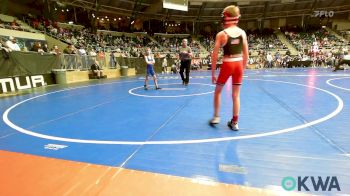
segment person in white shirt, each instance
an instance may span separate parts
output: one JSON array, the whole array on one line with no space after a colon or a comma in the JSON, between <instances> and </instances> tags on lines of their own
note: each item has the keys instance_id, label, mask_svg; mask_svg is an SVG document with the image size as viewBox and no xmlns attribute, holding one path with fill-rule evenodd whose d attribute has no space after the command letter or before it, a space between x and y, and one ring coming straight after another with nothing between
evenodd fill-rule
<instances>
[{"instance_id":1,"label":"person in white shirt","mask_svg":"<svg viewBox=\"0 0 350 196\"><path fill-rule=\"evenodd\" d=\"M82 66L82 68L87 68L88 65L87 62L88 64L87 53L85 49L84 46L79 46L78 49L78 54L80 55Z\"/></svg>"},{"instance_id":2,"label":"person in white shirt","mask_svg":"<svg viewBox=\"0 0 350 196\"><path fill-rule=\"evenodd\" d=\"M19 51L21 50L18 44L17 43L17 42L16 38L15 38L11 36L10 35L8 42L7 40L5 44L11 53L11 51Z\"/></svg>"},{"instance_id":3,"label":"person in white shirt","mask_svg":"<svg viewBox=\"0 0 350 196\"><path fill-rule=\"evenodd\" d=\"M97 56L97 54L93 48L89 51L89 54L88 55L95 57Z\"/></svg>"},{"instance_id":4,"label":"person in white shirt","mask_svg":"<svg viewBox=\"0 0 350 196\"><path fill-rule=\"evenodd\" d=\"M79 55L83 56L87 55L87 54L86 50L82 47L81 47L78 49Z\"/></svg>"},{"instance_id":5,"label":"person in white shirt","mask_svg":"<svg viewBox=\"0 0 350 196\"><path fill-rule=\"evenodd\" d=\"M151 49L148 47L146 50L146 54L144 56L145 61L147 65L146 72L145 82L144 85L144 89L146 90L150 89L148 87L148 76L152 76L155 84L156 90L162 89L158 86L157 78L154 69L155 60L153 54L151 53Z\"/></svg>"}]
</instances>

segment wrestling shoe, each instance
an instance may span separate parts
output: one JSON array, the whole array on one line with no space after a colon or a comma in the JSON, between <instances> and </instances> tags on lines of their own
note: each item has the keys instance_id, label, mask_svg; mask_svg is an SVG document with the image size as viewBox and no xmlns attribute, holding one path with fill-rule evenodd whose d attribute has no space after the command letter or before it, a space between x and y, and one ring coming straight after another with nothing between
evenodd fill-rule
<instances>
[{"instance_id":1,"label":"wrestling shoe","mask_svg":"<svg viewBox=\"0 0 350 196\"><path fill-rule=\"evenodd\" d=\"M232 122L232 120L227 123L229 124L227 124L230 129L234 131L238 131L239 130L238 123L239 122Z\"/></svg>"},{"instance_id":2,"label":"wrestling shoe","mask_svg":"<svg viewBox=\"0 0 350 196\"><path fill-rule=\"evenodd\" d=\"M220 117L215 117L217 116L213 117L214 118L209 121L210 126L213 126L220 123Z\"/></svg>"}]
</instances>

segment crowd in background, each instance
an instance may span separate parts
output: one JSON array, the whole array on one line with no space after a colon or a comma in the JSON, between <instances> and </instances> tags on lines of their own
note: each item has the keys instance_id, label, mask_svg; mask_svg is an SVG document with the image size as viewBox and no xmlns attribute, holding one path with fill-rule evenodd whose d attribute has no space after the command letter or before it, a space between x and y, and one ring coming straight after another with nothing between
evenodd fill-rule
<instances>
[{"instance_id":1,"label":"crowd in background","mask_svg":"<svg viewBox=\"0 0 350 196\"><path fill-rule=\"evenodd\" d=\"M22 24L19 24L15 18L13 21L9 22L4 21L0 19L0 28L15 30L21 31L32 32L31 29L21 25Z\"/></svg>"},{"instance_id":2,"label":"crowd in background","mask_svg":"<svg viewBox=\"0 0 350 196\"><path fill-rule=\"evenodd\" d=\"M68 48L59 49L56 45L49 49L45 41L31 40L18 42L16 38L12 37L6 38L2 37L1 42L1 46L9 51L30 51L42 53L61 54L61 53L69 55L73 54L83 56L92 56L105 58L105 52L110 53L111 62L115 64L113 59L118 56L125 57L142 57L146 47L150 47L157 57L168 53L167 57L171 57L175 58L182 39L185 38L189 40L189 46L191 47L196 58L209 59L205 61L210 62L210 55L200 56L203 51L208 52L212 51L215 41L213 36L199 36L196 41L190 36L167 36L159 34L152 37L146 34L138 33L139 34L121 33L117 34L107 31L98 31L96 34L85 28L67 28L61 27L55 22L42 18L25 18L26 22L36 29L68 44ZM344 55L348 54L349 48L349 42L344 39L340 39L328 32L325 28L311 29L304 31L299 28L282 28L281 30L287 39L297 50L298 54L292 56L288 48L277 36L272 29L264 29L261 31L247 31L247 37L251 53L249 61L250 64L255 64L256 68L287 67L289 61L311 61L313 66L333 66L339 62ZM14 30L25 30L15 20L10 23L6 23L0 20L0 28L6 28ZM317 52L313 51L313 47L317 45L318 49ZM194 64L201 66L204 61L199 62Z\"/></svg>"},{"instance_id":3,"label":"crowd in background","mask_svg":"<svg viewBox=\"0 0 350 196\"><path fill-rule=\"evenodd\" d=\"M310 49L314 44L315 41L319 47L320 48L324 48L329 49L342 47L347 45L348 44L346 40L337 38L336 36L329 33L325 28L309 29L307 30L309 31L303 31L302 29L295 28L291 29L283 29L285 35L294 46L297 50L302 51Z\"/></svg>"}]
</instances>

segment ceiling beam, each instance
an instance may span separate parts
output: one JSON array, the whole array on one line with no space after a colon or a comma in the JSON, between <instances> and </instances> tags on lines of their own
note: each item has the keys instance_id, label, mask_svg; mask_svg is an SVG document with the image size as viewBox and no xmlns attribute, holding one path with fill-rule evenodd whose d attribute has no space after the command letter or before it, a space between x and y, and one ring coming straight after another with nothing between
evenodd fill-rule
<instances>
[{"instance_id":1,"label":"ceiling beam","mask_svg":"<svg viewBox=\"0 0 350 196\"><path fill-rule=\"evenodd\" d=\"M199 9L196 20L200 20L199 19L201 16L202 11L205 7L206 6L206 2L203 2Z\"/></svg>"},{"instance_id":2,"label":"ceiling beam","mask_svg":"<svg viewBox=\"0 0 350 196\"><path fill-rule=\"evenodd\" d=\"M318 2L318 0L314 0L314 1L311 7L310 11L313 12L316 7L316 6Z\"/></svg>"},{"instance_id":3,"label":"ceiling beam","mask_svg":"<svg viewBox=\"0 0 350 196\"><path fill-rule=\"evenodd\" d=\"M142 0L134 0L134 4L132 12L132 17L136 17L138 13L139 9L138 10L139 6L138 6L141 1Z\"/></svg>"},{"instance_id":4,"label":"ceiling beam","mask_svg":"<svg viewBox=\"0 0 350 196\"><path fill-rule=\"evenodd\" d=\"M336 0L332 0L327 6L327 7L330 6L334 4Z\"/></svg>"},{"instance_id":5,"label":"ceiling beam","mask_svg":"<svg viewBox=\"0 0 350 196\"><path fill-rule=\"evenodd\" d=\"M162 10L162 12L148 11L139 10L137 6L144 5L143 0L138 0L133 1L127 0L118 0L120 1L129 3L134 2L132 10L104 4L100 4L99 9L100 13L107 13L112 15L125 16L132 16L136 12L140 15L141 13L144 18L150 19L149 18L161 20L167 18L168 20L191 21L196 21L200 22L207 21L217 21L221 19L219 15L216 16L202 15L210 13L206 11L222 10L222 7L213 8L215 7L208 8L208 3L204 2L200 7L195 7L189 8L193 10L198 10L198 12L191 13L194 15L183 15L182 12L175 11L171 11L167 9ZM310 2L309 6L300 6L304 8L295 11L296 8L285 11L274 11L276 12L267 11L269 7L276 4L271 3L263 5L249 6L241 6L240 9L250 9L249 14L244 14L244 17L240 20L251 20L263 17L267 19L272 18L284 17L299 16L305 15L305 13L310 13L311 16L310 8L311 9L330 9L338 13L342 13L350 10L350 5L347 5L345 1L344 2L345 5L333 6L325 6L328 4L323 4L324 7L318 7L323 0L312 0L308 1L303 1L297 2L293 5L295 6L301 3L305 3ZM76 0L72 1L66 0L60 0L60 2L63 2L67 5L84 8L90 10L96 10L94 6L94 0ZM264 7L264 12L254 12L252 8L258 8ZM53 3L59 0L51 0ZM103 0L98 0L101 2L103 3ZM333 3L328 5L335 4ZM105 1L106 3L109 1ZM136 2L138 2L136 6Z\"/></svg>"},{"instance_id":6,"label":"ceiling beam","mask_svg":"<svg viewBox=\"0 0 350 196\"><path fill-rule=\"evenodd\" d=\"M278 6L283 6L293 4L293 5L296 4L301 4L310 3L314 1L315 0L308 0L306 1L299 1L293 2L279 3L271 3L270 1L270 5L271 7Z\"/></svg>"},{"instance_id":7,"label":"ceiling beam","mask_svg":"<svg viewBox=\"0 0 350 196\"><path fill-rule=\"evenodd\" d=\"M266 16L266 15L269 5L269 1L266 1L264 7L263 16L263 20Z\"/></svg>"}]
</instances>

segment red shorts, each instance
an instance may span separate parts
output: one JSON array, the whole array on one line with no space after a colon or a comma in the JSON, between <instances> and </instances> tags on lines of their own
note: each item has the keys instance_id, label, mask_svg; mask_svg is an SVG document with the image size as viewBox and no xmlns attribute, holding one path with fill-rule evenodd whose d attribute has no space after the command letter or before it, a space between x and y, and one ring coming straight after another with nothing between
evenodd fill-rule
<instances>
[{"instance_id":1,"label":"red shorts","mask_svg":"<svg viewBox=\"0 0 350 196\"><path fill-rule=\"evenodd\" d=\"M233 62L223 62L223 64L220 71L217 82L217 85L225 85L226 82L231 75L232 77L232 84L235 85L240 85L242 84L243 74L244 69L243 68L243 62L241 61L235 61Z\"/></svg>"}]
</instances>

